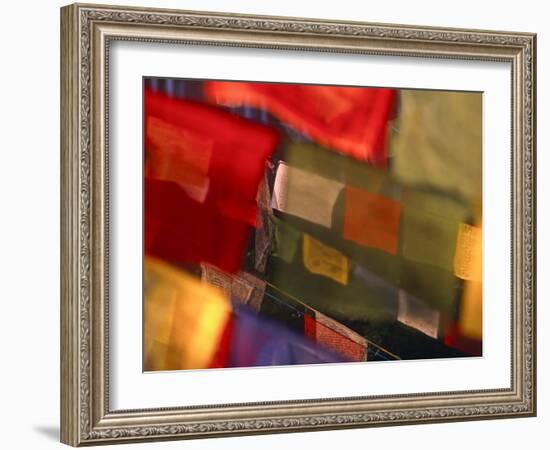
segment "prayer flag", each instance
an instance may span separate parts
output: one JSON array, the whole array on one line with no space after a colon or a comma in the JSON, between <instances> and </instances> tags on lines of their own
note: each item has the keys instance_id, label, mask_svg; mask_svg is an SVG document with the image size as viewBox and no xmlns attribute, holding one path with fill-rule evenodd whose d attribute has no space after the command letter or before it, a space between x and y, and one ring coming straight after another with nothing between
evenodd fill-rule
<instances>
[{"instance_id":1,"label":"prayer flag","mask_svg":"<svg viewBox=\"0 0 550 450\"><path fill-rule=\"evenodd\" d=\"M346 186L343 237L366 247L376 248L393 255L398 252L399 231L401 207L399 202L383 196L350 186Z\"/></svg>"},{"instance_id":2,"label":"prayer flag","mask_svg":"<svg viewBox=\"0 0 550 450\"><path fill-rule=\"evenodd\" d=\"M158 257L172 263L197 264L208 262L228 272L235 272L240 268L247 240L251 227L245 222L226 216L217 208L206 202L202 203L193 200L176 183L158 180L144 179L144 214L145 254Z\"/></svg>"},{"instance_id":3,"label":"prayer flag","mask_svg":"<svg viewBox=\"0 0 550 450\"><path fill-rule=\"evenodd\" d=\"M206 84L206 95L213 103L231 106L240 106L245 105L267 110L282 121L287 123L321 144L358 159L385 166L386 162L388 123L393 117L397 93L395 89L354 87L325 86L273 83L229 82L211 81Z\"/></svg>"},{"instance_id":4,"label":"prayer flag","mask_svg":"<svg viewBox=\"0 0 550 450\"><path fill-rule=\"evenodd\" d=\"M311 338L319 344L332 350L339 354L347 360L357 362L366 361L368 345L364 337L361 336L350 329L330 318L316 311L315 316L309 315L305 315L304 324L304 332L305 336Z\"/></svg>"},{"instance_id":5,"label":"prayer flag","mask_svg":"<svg viewBox=\"0 0 550 450\"><path fill-rule=\"evenodd\" d=\"M201 263L202 275L202 280L211 285L220 288L228 298L245 305L258 312L261 306L266 286L266 282L246 272L241 272L234 274L228 274L218 269L214 266L206 263Z\"/></svg>"},{"instance_id":6,"label":"prayer flag","mask_svg":"<svg viewBox=\"0 0 550 450\"><path fill-rule=\"evenodd\" d=\"M303 235L303 256L304 266L312 273L327 277L343 285L347 285L348 280L349 262L347 257L332 247L328 246L306 234Z\"/></svg>"},{"instance_id":7,"label":"prayer flag","mask_svg":"<svg viewBox=\"0 0 550 450\"><path fill-rule=\"evenodd\" d=\"M332 219L333 209L339 194L344 187L342 183L290 166L281 161L278 167L274 184L272 200L272 208L288 213L328 228L332 227Z\"/></svg>"},{"instance_id":8,"label":"prayer flag","mask_svg":"<svg viewBox=\"0 0 550 450\"><path fill-rule=\"evenodd\" d=\"M146 257L144 261L144 369L148 371L159 370L199 369L208 367L212 358L216 352L231 310L231 304L219 289L206 285L196 278L157 259Z\"/></svg>"},{"instance_id":9,"label":"prayer flag","mask_svg":"<svg viewBox=\"0 0 550 450\"><path fill-rule=\"evenodd\" d=\"M458 327L461 334L471 339L481 340L482 336L482 233L481 227L476 227L465 224L461 224L459 235L457 242L457 252L455 258L455 272L457 276L465 280L459 312Z\"/></svg>"},{"instance_id":10,"label":"prayer flag","mask_svg":"<svg viewBox=\"0 0 550 450\"><path fill-rule=\"evenodd\" d=\"M242 367L305 364L332 363L345 361L341 356L334 352L315 344L302 335L290 330L276 322L269 320L246 309L235 306L229 367Z\"/></svg>"},{"instance_id":11,"label":"prayer flag","mask_svg":"<svg viewBox=\"0 0 550 450\"><path fill-rule=\"evenodd\" d=\"M240 265L249 230L246 225L254 226L256 222L256 197L260 181L264 173L265 163L275 149L278 141L278 133L272 128L248 121L215 107L187 100L177 99L145 89L145 145L146 149L145 172L145 233L146 253L177 263L189 263L210 262L229 272L237 270Z\"/></svg>"},{"instance_id":12,"label":"prayer flag","mask_svg":"<svg viewBox=\"0 0 550 450\"><path fill-rule=\"evenodd\" d=\"M468 200L481 193L482 187L482 93L415 90L406 89L400 91L400 104L399 117L396 122L397 131L390 141L390 151L392 158L391 173L401 182L407 185L429 188L451 193Z\"/></svg>"},{"instance_id":13,"label":"prayer flag","mask_svg":"<svg viewBox=\"0 0 550 450\"><path fill-rule=\"evenodd\" d=\"M397 319L402 323L418 330L429 336L438 339L440 320L440 313L426 305L420 300L402 290L399 290L398 314Z\"/></svg>"}]
</instances>

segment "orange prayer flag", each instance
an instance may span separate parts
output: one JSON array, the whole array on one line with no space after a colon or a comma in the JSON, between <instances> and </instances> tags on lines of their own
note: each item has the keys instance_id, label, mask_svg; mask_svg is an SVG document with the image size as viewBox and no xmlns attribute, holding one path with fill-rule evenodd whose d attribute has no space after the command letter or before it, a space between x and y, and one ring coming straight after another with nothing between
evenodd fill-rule
<instances>
[{"instance_id":1,"label":"orange prayer flag","mask_svg":"<svg viewBox=\"0 0 550 450\"><path fill-rule=\"evenodd\" d=\"M401 209L400 202L350 186L346 186L345 193L345 205L343 234L345 239L354 241L361 245L382 250L393 255L397 253L398 247L399 225Z\"/></svg>"}]
</instances>

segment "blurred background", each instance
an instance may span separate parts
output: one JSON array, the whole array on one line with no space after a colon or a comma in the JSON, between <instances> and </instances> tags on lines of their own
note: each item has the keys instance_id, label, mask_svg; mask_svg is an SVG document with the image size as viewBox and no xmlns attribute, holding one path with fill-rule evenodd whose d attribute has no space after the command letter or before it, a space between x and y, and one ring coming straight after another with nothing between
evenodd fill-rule
<instances>
[{"instance_id":1,"label":"blurred background","mask_svg":"<svg viewBox=\"0 0 550 450\"><path fill-rule=\"evenodd\" d=\"M482 97L480 93L148 78L144 80L144 252L144 370L166 370L482 356L482 289L481 119Z\"/></svg>"}]
</instances>

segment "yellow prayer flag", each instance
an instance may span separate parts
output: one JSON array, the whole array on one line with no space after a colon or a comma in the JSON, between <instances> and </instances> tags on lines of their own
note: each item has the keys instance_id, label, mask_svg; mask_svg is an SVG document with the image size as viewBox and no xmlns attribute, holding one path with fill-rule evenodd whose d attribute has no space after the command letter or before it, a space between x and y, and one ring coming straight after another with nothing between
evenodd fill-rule
<instances>
[{"instance_id":1,"label":"yellow prayer flag","mask_svg":"<svg viewBox=\"0 0 550 450\"><path fill-rule=\"evenodd\" d=\"M459 314L459 327L461 334L469 338L476 339L481 339L482 335L482 228L464 224L460 224L455 257L455 275L465 280L461 304Z\"/></svg>"},{"instance_id":2,"label":"yellow prayer flag","mask_svg":"<svg viewBox=\"0 0 550 450\"><path fill-rule=\"evenodd\" d=\"M324 244L308 235L304 233L303 240L303 254L304 266L312 273L324 276L330 278L339 283L346 285L348 284L349 259L337 250Z\"/></svg>"},{"instance_id":3,"label":"yellow prayer flag","mask_svg":"<svg viewBox=\"0 0 550 450\"><path fill-rule=\"evenodd\" d=\"M454 262L454 272L456 277L467 280L481 281L481 254L482 232L481 228L463 223L459 225Z\"/></svg>"},{"instance_id":4,"label":"yellow prayer flag","mask_svg":"<svg viewBox=\"0 0 550 450\"><path fill-rule=\"evenodd\" d=\"M144 367L145 371L166 370L199 369L208 367L216 350L231 310L230 301L221 291L172 266L154 258L146 257L144 263Z\"/></svg>"}]
</instances>

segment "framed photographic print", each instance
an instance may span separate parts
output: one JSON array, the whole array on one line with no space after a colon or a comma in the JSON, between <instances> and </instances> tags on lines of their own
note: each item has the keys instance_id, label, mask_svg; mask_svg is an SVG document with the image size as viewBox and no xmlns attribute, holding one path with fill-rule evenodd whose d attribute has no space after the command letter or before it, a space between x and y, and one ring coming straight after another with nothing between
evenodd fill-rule
<instances>
[{"instance_id":1,"label":"framed photographic print","mask_svg":"<svg viewBox=\"0 0 550 450\"><path fill-rule=\"evenodd\" d=\"M73 446L129 442L526 416L536 415L535 286L535 133L536 41L535 34L394 25L76 4L61 8L62 317L61 440Z\"/></svg>"}]
</instances>

